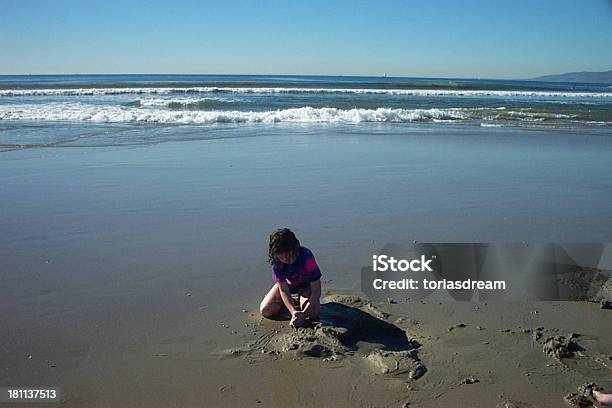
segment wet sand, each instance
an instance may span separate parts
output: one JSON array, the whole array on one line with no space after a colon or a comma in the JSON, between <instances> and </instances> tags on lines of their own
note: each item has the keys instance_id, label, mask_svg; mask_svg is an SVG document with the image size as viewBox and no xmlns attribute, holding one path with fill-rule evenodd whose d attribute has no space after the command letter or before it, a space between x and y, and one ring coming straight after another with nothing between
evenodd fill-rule
<instances>
[{"instance_id":1,"label":"wet sand","mask_svg":"<svg viewBox=\"0 0 612 408\"><path fill-rule=\"evenodd\" d=\"M612 329L612 313L588 302L471 303L429 300L396 304L374 304L375 310L390 314L381 320L405 332L407 341L418 341L417 356L427 371L417 379L408 378L410 370L396 374L378 372L367 356L384 345L357 337L336 361L325 356L256 352L250 344L263 347L267 337L291 332L286 322L263 321L256 312L259 300L272 283L265 261L267 233L282 224L293 228L304 244L313 250L324 272L323 285L329 294L359 294L359 272L373 252L389 241L610 241L609 181L600 176L611 167L612 142L604 136L589 137L587 145L578 135L553 136L536 132L490 133L474 129L465 134L357 135L340 132L321 135L312 130L290 138L274 133L262 137L173 143L132 147L89 147L30 149L0 153L3 180L0 258L0 308L4 314L0 331L0 385L50 385L62 387L65 407L258 406L403 406L492 406L509 401L519 407L559 407L565 396L587 381L612 389L610 364ZM538 326L546 337L576 333L581 350L562 360L547 355L532 333ZM247 347L248 353L230 353Z\"/></svg>"},{"instance_id":2,"label":"wet sand","mask_svg":"<svg viewBox=\"0 0 612 408\"><path fill-rule=\"evenodd\" d=\"M270 338L294 335L286 322L264 321L251 311L245 312L234 306L223 310L224 317L211 318L209 312L194 307L189 319L163 333L154 333L156 318L128 332L118 331L120 324L100 324L94 329L81 328L80 336L72 336L61 344L57 338L41 334L41 345L24 347L10 342L8 346L21 351L6 354L3 382L22 384L62 384L66 406L251 406L260 403L264 406L309 406L317 402L325 406L401 406L407 402L412 406L492 406L509 401L519 407L561 407L563 397L585 383L594 382L607 388L612 387L612 368L610 311L588 302L545 302L505 304L423 302L377 306L378 311L389 313L383 324L398 328L410 341L405 350L415 350L419 363L426 367L425 373L413 380L414 364L398 372L386 372L368 358L378 349L395 349L393 335L362 332L351 340L352 349L342 350L337 358L325 353L302 353L289 347L272 347ZM581 350L570 357L559 359L544 352L542 343L533 339L537 327L544 337L576 334ZM321 318L324 326L333 324ZM379 323L370 326L380 330Z\"/></svg>"}]
</instances>

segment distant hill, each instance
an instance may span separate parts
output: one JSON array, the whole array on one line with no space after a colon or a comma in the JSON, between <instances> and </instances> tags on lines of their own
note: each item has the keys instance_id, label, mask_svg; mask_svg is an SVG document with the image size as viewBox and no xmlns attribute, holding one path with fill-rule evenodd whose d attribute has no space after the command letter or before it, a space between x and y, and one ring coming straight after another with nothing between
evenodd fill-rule
<instances>
[{"instance_id":1,"label":"distant hill","mask_svg":"<svg viewBox=\"0 0 612 408\"><path fill-rule=\"evenodd\" d=\"M543 81L562 82L594 83L606 83L604 84L612 83L612 70L608 71L602 72L575 72L553 75L547 75L533 78L533 80Z\"/></svg>"}]
</instances>

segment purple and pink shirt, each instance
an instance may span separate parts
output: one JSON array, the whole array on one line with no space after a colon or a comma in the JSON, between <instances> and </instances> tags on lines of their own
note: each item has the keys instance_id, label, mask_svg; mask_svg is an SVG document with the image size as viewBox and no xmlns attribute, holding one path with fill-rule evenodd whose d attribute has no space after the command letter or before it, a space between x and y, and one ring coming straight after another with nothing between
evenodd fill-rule
<instances>
[{"instance_id":1,"label":"purple and pink shirt","mask_svg":"<svg viewBox=\"0 0 612 408\"><path fill-rule=\"evenodd\" d=\"M299 290L320 279L321 273L314 256L308 248L300 246L298 256L293 264L286 264L275 258L272 266L273 270L272 274L272 278L276 283L286 282L289 288L291 293L297 293Z\"/></svg>"}]
</instances>

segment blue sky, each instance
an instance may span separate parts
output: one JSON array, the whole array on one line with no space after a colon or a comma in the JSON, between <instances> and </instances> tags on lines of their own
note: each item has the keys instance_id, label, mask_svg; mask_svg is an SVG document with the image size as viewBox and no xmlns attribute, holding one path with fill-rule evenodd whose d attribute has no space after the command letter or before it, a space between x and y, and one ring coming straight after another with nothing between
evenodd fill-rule
<instances>
[{"instance_id":1,"label":"blue sky","mask_svg":"<svg viewBox=\"0 0 612 408\"><path fill-rule=\"evenodd\" d=\"M435 1L301 1L126 1L0 0L0 74L77 73L182 73L380 75L385 71L391 76L526 78L544 74L586 70L599 71L612 69L612 1L606 0Z\"/></svg>"}]
</instances>

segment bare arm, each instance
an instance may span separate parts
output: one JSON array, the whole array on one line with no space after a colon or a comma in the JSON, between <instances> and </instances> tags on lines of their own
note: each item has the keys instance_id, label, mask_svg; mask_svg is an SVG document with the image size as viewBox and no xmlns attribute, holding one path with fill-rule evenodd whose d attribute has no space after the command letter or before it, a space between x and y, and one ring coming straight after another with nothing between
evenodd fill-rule
<instances>
[{"instance_id":1,"label":"bare arm","mask_svg":"<svg viewBox=\"0 0 612 408\"><path fill-rule=\"evenodd\" d=\"M321 291L321 283L320 279L310 283L311 295L306 303L305 307L303 308L302 312L308 316L311 309L317 307L320 301Z\"/></svg>"},{"instance_id":2,"label":"bare arm","mask_svg":"<svg viewBox=\"0 0 612 408\"><path fill-rule=\"evenodd\" d=\"M284 304L292 316L294 315L297 310L296 309L293 303L293 300L288 286L286 282L280 282L279 284L280 288L280 292L281 298Z\"/></svg>"}]
</instances>

